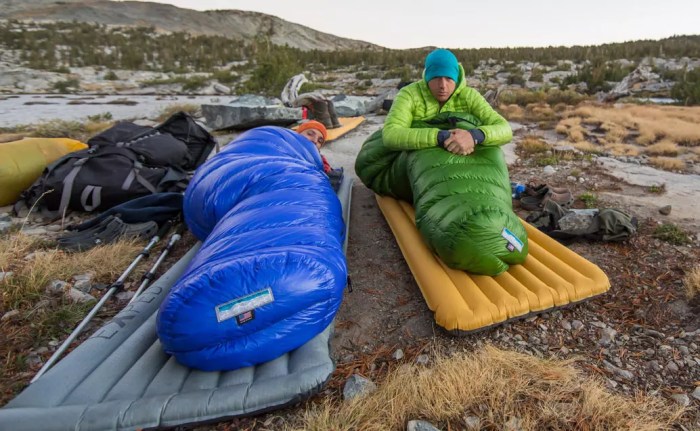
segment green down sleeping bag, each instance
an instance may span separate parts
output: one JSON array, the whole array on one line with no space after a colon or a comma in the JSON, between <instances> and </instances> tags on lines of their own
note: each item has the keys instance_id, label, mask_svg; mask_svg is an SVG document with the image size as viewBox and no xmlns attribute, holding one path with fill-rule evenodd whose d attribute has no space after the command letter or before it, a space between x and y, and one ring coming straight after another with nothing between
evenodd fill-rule
<instances>
[{"instance_id":1,"label":"green down sleeping bag","mask_svg":"<svg viewBox=\"0 0 700 431\"><path fill-rule=\"evenodd\" d=\"M468 156L455 155L439 147L413 151L397 151L388 149L382 145L381 129L366 141L359 153L355 165L356 173L366 186L381 195L389 196L412 203L416 211L416 225L427 244L449 267L474 273L495 276L507 270L509 265L522 263L528 254L527 235L518 217L513 213L509 177L504 157L500 148L479 146ZM432 120L416 122L411 127L433 127L445 130L454 128L471 129L479 125L478 119L468 114L444 113Z\"/></svg>"}]
</instances>

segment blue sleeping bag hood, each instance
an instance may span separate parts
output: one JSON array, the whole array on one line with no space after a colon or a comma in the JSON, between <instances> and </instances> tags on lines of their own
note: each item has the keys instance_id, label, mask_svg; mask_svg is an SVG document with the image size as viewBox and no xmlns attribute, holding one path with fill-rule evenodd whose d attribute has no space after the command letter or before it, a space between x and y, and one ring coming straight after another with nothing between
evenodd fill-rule
<instances>
[{"instance_id":1,"label":"blue sleeping bag hood","mask_svg":"<svg viewBox=\"0 0 700 431\"><path fill-rule=\"evenodd\" d=\"M157 332L165 351L187 366L204 370L231 370L269 361L302 345L326 328L332 321L340 305L347 278L346 260L343 251L345 230L340 203L323 171L322 159L312 142L291 130L275 127L262 127L245 132L197 170L185 193L184 212L187 226L204 244L161 305L157 318Z\"/></svg>"}]
</instances>

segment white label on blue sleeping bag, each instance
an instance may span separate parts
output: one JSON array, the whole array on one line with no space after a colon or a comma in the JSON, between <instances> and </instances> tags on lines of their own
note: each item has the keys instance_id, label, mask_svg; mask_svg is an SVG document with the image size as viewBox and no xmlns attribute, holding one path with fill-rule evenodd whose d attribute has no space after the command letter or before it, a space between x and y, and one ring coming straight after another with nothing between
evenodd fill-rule
<instances>
[{"instance_id":1,"label":"white label on blue sleeping bag","mask_svg":"<svg viewBox=\"0 0 700 431\"><path fill-rule=\"evenodd\" d=\"M222 322L270 303L274 301L274 299L271 288L267 288L216 306L215 309L218 322Z\"/></svg>"},{"instance_id":2,"label":"white label on blue sleeping bag","mask_svg":"<svg viewBox=\"0 0 700 431\"><path fill-rule=\"evenodd\" d=\"M511 246L518 250L518 252L522 252L523 247L524 245L522 241L514 234L506 228L503 228L502 234L501 234Z\"/></svg>"}]
</instances>

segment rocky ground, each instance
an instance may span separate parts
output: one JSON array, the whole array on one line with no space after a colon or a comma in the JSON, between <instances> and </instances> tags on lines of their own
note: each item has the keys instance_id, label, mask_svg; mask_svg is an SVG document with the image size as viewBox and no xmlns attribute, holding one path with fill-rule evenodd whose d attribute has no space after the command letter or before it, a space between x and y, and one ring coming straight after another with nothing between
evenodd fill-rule
<instances>
[{"instance_id":1,"label":"rocky ground","mask_svg":"<svg viewBox=\"0 0 700 431\"><path fill-rule=\"evenodd\" d=\"M347 258L353 289L347 292L337 317L332 347L337 370L321 396L339 396L349 375L359 374L379 383L390 369L408 361L428 361L431 351L470 352L488 344L545 358L578 358L577 366L586 374L604 379L611 391L632 396L641 390L689 407L691 411L683 421L684 429L700 429L700 296L688 301L681 279L700 261L700 228L697 224L697 213L685 213L679 197L673 198L677 204L667 216L659 213L659 196L647 192L644 187L619 180L601 161L568 162L548 170L518 159L511 148L507 149L512 180L525 183L530 181L568 187L575 196L593 191L599 196L599 206L620 208L635 214L640 220L638 233L626 243L579 241L568 244L571 249L598 265L606 272L611 283L611 291L583 303L515 321L481 332L461 337L451 336L435 325L433 318L387 224L377 206L373 193L358 181L353 188L349 243ZM327 145L323 150L333 165L343 166L348 174L353 175L354 157L364 140L383 123L383 116L368 116L366 122L344 137ZM303 405L253 418L240 419L218 425L215 429L278 429L281 421L291 418L303 410ZM691 245L677 246L653 237L653 232L660 222L671 220L693 237ZM53 237L60 228L31 221L24 229L34 229L37 234ZM614 196L636 194L641 198L633 205ZM23 222L3 213L2 219L10 224ZM514 209L523 218L528 214L514 201ZM233 135L218 136L221 143L227 143ZM579 199L574 206L583 207Z\"/></svg>"}]
</instances>

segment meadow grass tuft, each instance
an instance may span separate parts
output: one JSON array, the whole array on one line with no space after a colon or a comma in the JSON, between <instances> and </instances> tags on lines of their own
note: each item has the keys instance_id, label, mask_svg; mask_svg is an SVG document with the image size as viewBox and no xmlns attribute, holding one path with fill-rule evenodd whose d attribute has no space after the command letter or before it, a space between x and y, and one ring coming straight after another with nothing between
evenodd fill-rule
<instances>
[{"instance_id":1,"label":"meadow grass tuft","mask_svg":"<svg viewBox=\"0 0 700 431\"><path fill-rule=\"evenodd\" d=\"M391 373L375 392L344 402L327 399L307 410L297 426L289 425L288 430L380 431L405 429L407 421L413 419L428 420L442 429L465 429L464 416L477 416L481 422L481 429L507 429L506 424L514 418L520 419L520 430L562 430L566 429L605 430L669 430L684 412L683 407L665 402L658 398L638 394L634 397L625 397L610 393L599 380L583 376L574 366L574 361L548 360L489 346L472 355L437 356L431 366L403 365Z\"/></svg>"}]
</instances>

